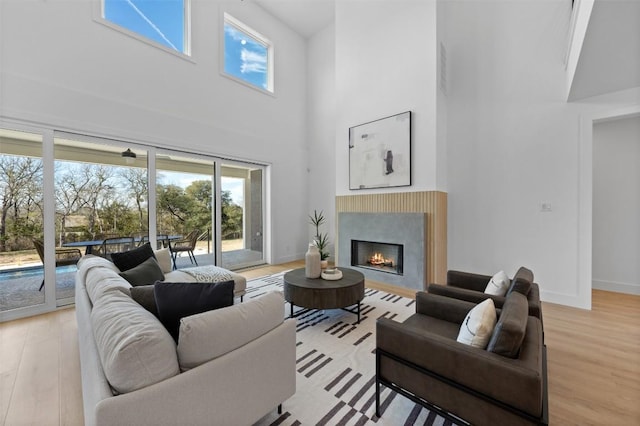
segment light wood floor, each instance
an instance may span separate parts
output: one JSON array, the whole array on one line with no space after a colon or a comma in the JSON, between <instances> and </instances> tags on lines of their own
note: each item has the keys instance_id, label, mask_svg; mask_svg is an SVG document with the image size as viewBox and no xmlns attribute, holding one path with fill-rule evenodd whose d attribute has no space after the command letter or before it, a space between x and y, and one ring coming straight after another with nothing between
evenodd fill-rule
<instances>
[{"instance_id":1,"label":"light wood floor","mask_svg":"<svg viewBox=\"0 0 640 426\"><path fill-rule=\"evenodd\" d=\"M587 311L543 302L545 337L548 349L548 361L550 425L640 425L640 297L600 291L593 291L593 310ZM70 308L52 313L0 324L0 424L12 425L83 425L83 415L75 311ZM301 266L300 261L287 264L260 268L242 272L249 279ZM389 291L390 287L368 281L367 285ZM411 292L403 291L402 295L411 296Z\"/></svg>"}]
</instances>

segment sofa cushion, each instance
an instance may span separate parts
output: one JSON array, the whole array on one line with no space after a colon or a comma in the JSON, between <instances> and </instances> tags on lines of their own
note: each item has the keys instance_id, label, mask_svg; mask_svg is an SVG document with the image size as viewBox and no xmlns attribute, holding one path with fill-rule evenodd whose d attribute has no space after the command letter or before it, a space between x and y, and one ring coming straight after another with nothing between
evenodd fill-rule
<instances>
[{"instance_id":1,"label":"sofa cushion","mask_svg":"<svg viewBox=\"0 0 640 426\"><path fill-rule=\"evenodd\" d=\"M140 304L144 308L150 312L155 316L158 317L157 305L155 300L154 289L154 284L137 286L130 288L130 294L133 300Z\"/></svg>"},{"instance_id":2,"label":"sofa cushion","mask_svg":"<svg viewBox=\"0 0 640 426\"><path fill-rule=\"evenodd\" d=\"M485 349L492 335L497 316L494 303L492 299L487 299L480 303L470 310L460 327L460 331L457 338L458 342L473 346L478 348Z\"/></svg>"},{"instance_id":3,"label":"sofa cushion","mask_svg":"<svg viewBox=\"0 0 640 426\"><path fill-rule=\"evenodd\" d=\"M526 298L522 293L514 292L508 295L503 306L498 320L494 329L487 347L488 351L512 358L516 358L523 340L526 329L528 317L528 303Z\"/></svg>"},{"instance_id":4,"label":"sofa cushion","mask_svg":"<svg viewBox=\"0 0 640 426\"><path fill-rule=\"evenodd\" d=\"M113 262L118 268L122 272L126 271L140 264L149 258L154 257L154 253L150 243L146 243L146 244L131 250L125 252L113 253L110 255Z\"/></svg>"},{"instance_id":5,"label":"sofa cushion","mask_svg":"<svg viewBox=\"0 0 640 426\"><path fill-rule=\"evenodd\" d=\"M507 295L515 291L527 296L531 288L532 283L534 282L533 275L532 271L524 267L520 267L516 273L511 281L511 284L507 292Z\"/></svg>"},{"instance_id":6,"label":"sofa cushion","mask_svg":"<svg viewBox=\"0 0 640 426\"><path fill-rule=\"evenodd\" d=\"M164 275L158 263L154 257L149 257L140 264L119 274L120 276L124 278L133 286L146 285L153 284L154 282L164 280Z\"/></svg>"},{"instance_id":7,"label":"sofa cushion","mask_svg":"<svg viewBox=\"0 0 640 426\"><path fill-rule=\"evenodd\" d=\"M165 274L172 272L172 263L171 256L169 248L165 248L158 250L154 250L154 255L159 264L162 271Z\"/></svg>"},{"instance_id":8,"label":"sofa cushion","mask_svg":"<svg viewBox=\"0 0 640 426\"><path fill-rule=\"evenodd\" d=\"M85 288L93 305L95 304L100 297L106 292L113 289L116 289L127 295L129 294L129 289L131 286L126 280L120 277L114 266L114 270L108 267L95 267L91 269L91 273L86 275Z\"/></svg>"},{"instance_id":9,"label":"sofa cushion","mask_svg":"<svg viewBox=\"0 0 640 426\"><path fill-rule=\"evenodd\" d=\"M504 296L509 288L510 284L510 281L507 275L504 271L499 271L490 279L484 291L485 294L489 294L499 296Z\"/></svg>"},{"instance_id":10,"label":"sofa cushion","mask_svg":"<svg viewBox=\"0 0 640 426\"><path fill-rule=\"evenodd\" d=\"M216 283L206 283L196 282L178 283L156 282L154 286L154 293L159 317L161 321L177 342L178 338L179 328L181 318L203 312L233 305L234 294L233 296L234 280Z\"/></svg>"},{"instance_id":11,"label":"sofa cushion","mask_svg":"<svg viewBox=\"0 0 640 426\"><path fill-rule=\"evenodd\" d=\"M207 312L183 318L180 325L179 338L177 350L180 367L184 371L226 354L263 335L283 323L284 319L284 298L281 292L273 291L255 299L230 307Z\"/></svg>"},{"instance_id":12,"label":"sofa cushion","mask_svg":"<svg viewBox=\"0 0 640 426\"><path fill-rule=\"evenodd\" d=\"M116 289L110 289L94 304L91 314L91 321L98 350L105 375L112 388L119 393L131 392L165 380L179 373L175 342L162 324L156 318L127 295Z\"/></svg>"}]
</instances>

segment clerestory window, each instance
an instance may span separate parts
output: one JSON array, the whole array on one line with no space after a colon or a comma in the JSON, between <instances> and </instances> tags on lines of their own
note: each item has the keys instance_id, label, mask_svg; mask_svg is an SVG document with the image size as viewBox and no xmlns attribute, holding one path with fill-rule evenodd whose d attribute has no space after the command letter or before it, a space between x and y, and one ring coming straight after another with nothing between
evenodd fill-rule
<instances>
[{"instance_id":1,"label":"clerestory window","mask_svg":"<svg viewBox=\"0 0 640 426\"><path fill-rule=\"evenodd\" d=\"M190 31L189 25L190 19L190 0L102 0L102 18L109 23L114 24L119 29L136 37L140 36L144 39L152 42L170 50L190 55L189 37Z\"/></svg>"},{"instance_id":2,"label":"clerestory window","mask_svg":"<svg viewBox=\"0 0 640 426\"><path fill-rule=\"evenodd\" d=\"M224 17L224 63L223 74L235 80L272 93L274 92L273 63L273 45L268 39L225 12Z\"/></svg>"}]
</instances>

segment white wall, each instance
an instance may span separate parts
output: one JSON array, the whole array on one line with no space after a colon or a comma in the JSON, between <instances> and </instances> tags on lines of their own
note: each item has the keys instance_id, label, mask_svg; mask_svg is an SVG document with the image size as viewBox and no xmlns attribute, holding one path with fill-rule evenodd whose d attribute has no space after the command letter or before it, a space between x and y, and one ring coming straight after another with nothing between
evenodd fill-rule
<instances>
[{"instance_id":1,"label":"white wall","mask_svg":"<svg viewBox=\"0 0 640 426\"><path fill-rule=\"evenodd\" d=\"M335 22L336 72L336 132L335 141L336 163L336 195L351 195L371 193L438 190L437 167L442 166L437 163L436 118L436 45L436 1L382 0L373 2L355 1L336 1ZM412 110L412 187L349 191L349 166L348 129L353 126L407 111Z\"/></svg>"},{"instance_id":2,"label":"white wall","mask_svg":"<svg viewBox=\"0 0 640 426\"><path fill-rule=\"evenodd\" d=\"M640 294L640 117L634 117L597 123L593 127L593 287L608 290Z\"/></svg>"},{"instance_id":3,"label":"white wall","mask_svg":"<svg viewBox=\"0 0 640 426\"><path fill-rule=\"evenodd\" d=\"M335 26L331 25L315 35L307 41L308 123L307 137L308 143L308 178L307 189L309 214L315 210L323 210L326 222L320 231L329 233L331 260L335 260L335 193L336 171L335 129L336 111L335 72ZM309 225L307 230L310 242L315 230Z\"/></svg>"},{"instance_id":4,"label":"white wall","mask_svg":"<svg viewBox=\"0 0 640 426\"><path fill-rule=\"evenodd\" d=\"M531 268L541 288L543 300L587 308L591 305L591 271L590 235L585 229L586 222L590 225L590 212L583 209L589 196L590 174L584 172L586 166L591 169L588 156L589 140L581 128L581 120L598 112L640 103L639 91L635 89L577 103L564 103L566 77L563 64L568 15L565 2L524 0L516 2L464 1L448 2L446 14L446 29L450 81L448 95L447 158L448 182L448 268L483 272L491 275L501 269L512 275L521 264ZM541 203L551 203L551 212L541 212Z\"/></svg>"},{"instance_id":5,"label":"white wall","mask_svg":"<svg viewBox=\"0 0 640 426\"><path fill-rule=\"evenodd\" d=\"M0 2L0 38L2 45L0 56L0 116L71 131L121 138L159 146L212 154L271 164L272 246L274 263L301 257L305 251L307 203L291 202L305 198L307 175L306 114L306 56L304 40L251 2L192 0L192 57L186 60L141 42L94 21L96 1L71 1L54 0L45 2ZM266 95L219 75L221 25L224 10L271 39L275 46L275 96Z\"/></svg>"}]
</instances>

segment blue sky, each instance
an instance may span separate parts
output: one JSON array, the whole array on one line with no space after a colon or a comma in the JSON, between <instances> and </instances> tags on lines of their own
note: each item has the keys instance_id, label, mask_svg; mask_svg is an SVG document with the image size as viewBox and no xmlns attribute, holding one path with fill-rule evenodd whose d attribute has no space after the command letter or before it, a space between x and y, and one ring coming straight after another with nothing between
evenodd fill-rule
<instances>
[{"instance_id":1,"label":"blue sky","mask_svg":"<svg viewBox=\"0 0 640 426\"><path fill-rule=\"evenodd\" d=\"M181 52L184 52L184 9L183 0L104 0L104 18L112 22L168 47Z\"/></svg>"},{"instance_id":2,"label":"blue sky","mask_svg":"<svg viewBox=\"0 0 640 426\"><path fill-rule=\"evenodd\" d=\"M268 89L267 70L268 51L267 47L248 35L229 24L225 24L225 72L248 82L263 89Z\"/></svg>"},{"instance_id":3,"label":"blue sky","mask_svg":"<svg viewBox=\"0 0 640 426\"><path fill-rule=\"evenodd\" d=\"M184 7L183 0L104 0L104 18L109 21L172 49L185 53L184 29ZM249 35L232 25L225 23L224 28L224 72L268 91L268 47Z\"/></svg>"}]
</instances>

